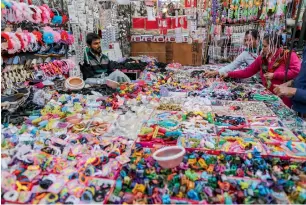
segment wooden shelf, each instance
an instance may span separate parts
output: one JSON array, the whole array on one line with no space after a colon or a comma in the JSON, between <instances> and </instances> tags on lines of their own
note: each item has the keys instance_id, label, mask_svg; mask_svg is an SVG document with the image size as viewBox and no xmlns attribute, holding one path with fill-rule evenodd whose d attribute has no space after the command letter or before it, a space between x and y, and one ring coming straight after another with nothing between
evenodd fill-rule
<instances>
[{"instance_id":1,"label":"wooden shelf","mask_svg":"<svg viewBox=\"0 0 306 205\"><path fill-rule=\"evenodd\" d=\"M202 65L202 43L195 43L191 44L185 43L179 43L165 42L161 43L155 42L131 42L131 56L147 55L156 57L160 62L166 63L170 63L175 62L184 65L198 66Z\"/></svg>"}]
</instances>

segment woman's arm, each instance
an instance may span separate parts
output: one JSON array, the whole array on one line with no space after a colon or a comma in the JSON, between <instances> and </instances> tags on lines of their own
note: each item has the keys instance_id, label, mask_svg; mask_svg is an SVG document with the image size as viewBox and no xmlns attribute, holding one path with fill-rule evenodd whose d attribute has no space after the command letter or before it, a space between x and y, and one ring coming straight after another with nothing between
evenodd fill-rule
<instances>
[{"instance_id":1,"label":"woman's arm","mask_svg":"<svg viewBox=\"0 0 306 205\"><path fill-rule=\"evenodd\" d=\"M301 67L301 63L300 60L296 54L296 53L293 52L291 55L290 63L287 75L287 79L289 80L293 79L297 76L299 72ZM274 79L283 80L284 80L286 71L282 72L275 72L273 76Z\"/></svg>"},{"instance_id":2,"label":"woman's arm","mask_svg":"<svg viewBox=\"0 0 306 205\"><path fill-rule=\"evenodd\" d=\"M225 66L220 69L219 70L219 74L221 75L225 73L227 73L231 71L233 71L237 69L239 67L244 63L246 62L245 59L248 54L245 50L244 52L243 52L232 62L226 66Z\"/></svg>"},{"instance_id":3,"label":"woman's arm","mask_svg":"<svg viewBox=\"0 0 306 205\"><path fill-rule=\"evenodd\" d=\"M245 69L243 70L233 71L228 73L228 77L235 78L248 78L254 75L260 70L261 62L261 57L257 57L255 61L249 66Z\"/></svg>"}]
</instances>

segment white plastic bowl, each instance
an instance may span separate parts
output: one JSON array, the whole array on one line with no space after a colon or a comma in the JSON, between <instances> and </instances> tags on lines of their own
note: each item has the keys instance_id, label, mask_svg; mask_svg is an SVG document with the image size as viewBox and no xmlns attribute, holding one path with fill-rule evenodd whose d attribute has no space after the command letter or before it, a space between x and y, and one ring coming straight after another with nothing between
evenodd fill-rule
<instances>
[{"instance_id":1,"label":"white plastic bowl","mask_svg":"<svg viewBox=\"0 0 306 205\"><path fill-rule=\"evenodd\" d=\"M185 152L185 148L177 146L169 146L160 149L154 152L153 157L158 163L161 167L166 168L173 168L177 166L182 162Z\"/></svg>"}]
</instances>

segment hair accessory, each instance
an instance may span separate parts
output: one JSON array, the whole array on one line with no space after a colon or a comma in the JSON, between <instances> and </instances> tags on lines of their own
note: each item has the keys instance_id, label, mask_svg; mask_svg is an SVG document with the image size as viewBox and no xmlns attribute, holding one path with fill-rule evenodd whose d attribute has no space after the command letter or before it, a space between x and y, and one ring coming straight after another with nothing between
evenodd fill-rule
<instances>
[{"instance_id":1,"label":"hair accessory","mask_svg":"<svg viewBox=\"0 0 306 205\"><path fill-rule=\"evenodd\" d=\"M56 12L56 14L52 19L52 23L54 24L58 24L58 25L62 24L63 20L63 17L59 15L59 13L56 9L52 9Z\"/></svg>"},{"instance_id":2,"label":"hair accessory","mask_svg":"<svg viewBox=\"0 0 306 205\"><path fill-rule=\"evenodd\" d=\"M12 202L16 202L18 198L19 194L17 191L13 190L11 191L7 191L9 192L4 193L3 198L7 201Z\"/></svg>"},{"instance_id":3,"label":"hair accessory","mask_svg":"<svg viewBox=\"0 0 306 205\"><path fill-rule=\"evenodd\" d=\"M46 44L50 44L54 43L54 36L52 32L44 32L43 35L43 40Z\"/></svg>"}]
</instances>

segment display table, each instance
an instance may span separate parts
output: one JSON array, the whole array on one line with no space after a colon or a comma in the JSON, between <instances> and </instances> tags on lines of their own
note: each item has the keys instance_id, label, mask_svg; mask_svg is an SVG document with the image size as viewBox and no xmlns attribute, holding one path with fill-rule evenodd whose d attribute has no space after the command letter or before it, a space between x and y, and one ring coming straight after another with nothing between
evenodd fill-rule
<instances>
[{"instance_id":1,"label":"display table","mask_svg":"<svg viewBox=\"0 0 306 205\"><path fill-rule=\"evenodd\" d=\"M131 42L131 56L147 55L157 57L160 62L167 63L177 62L183 65L190 65L197 66L202 65L202 43L192 43L194 44L182 43L168 42L164 43L152 42Z\"/></svg>"}]
</instances>

